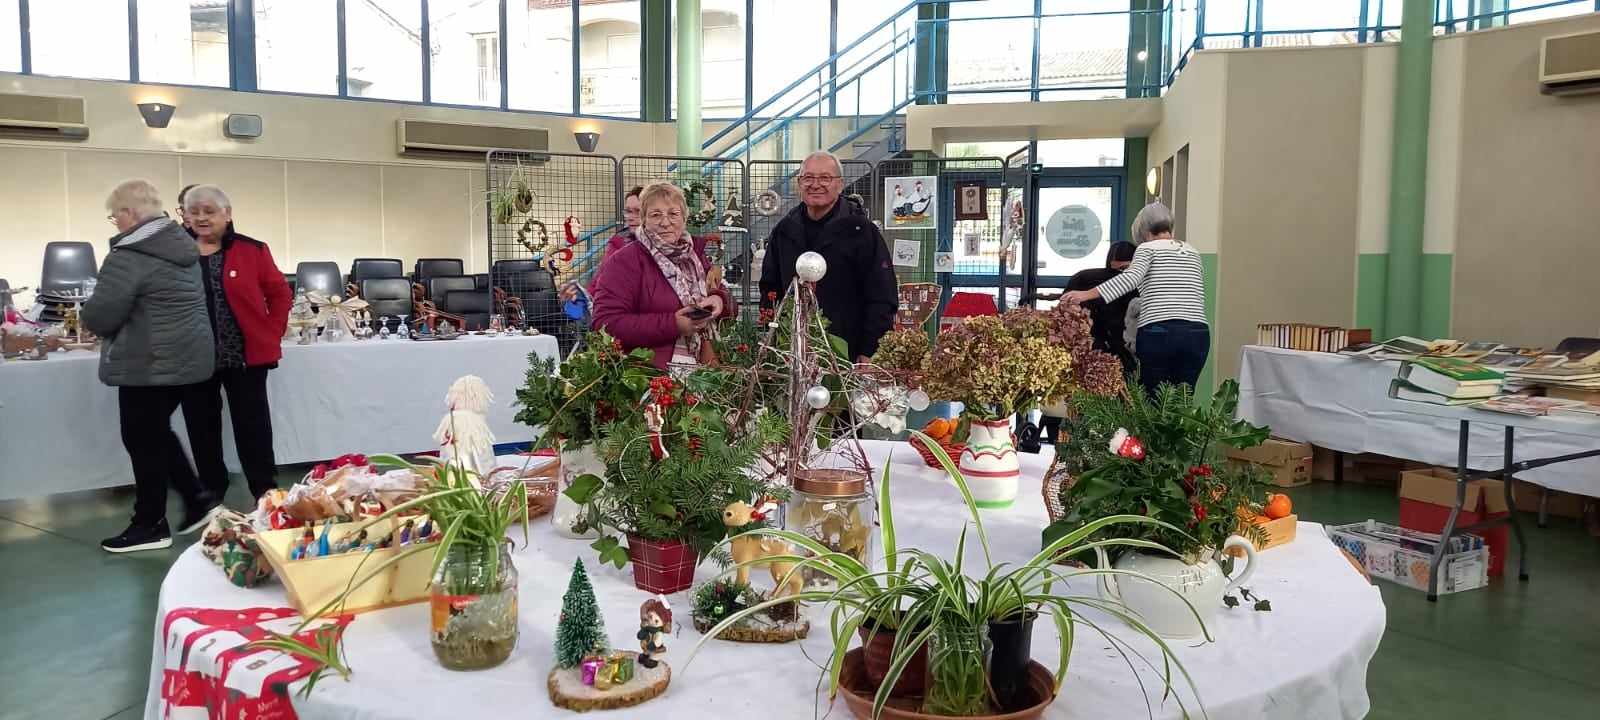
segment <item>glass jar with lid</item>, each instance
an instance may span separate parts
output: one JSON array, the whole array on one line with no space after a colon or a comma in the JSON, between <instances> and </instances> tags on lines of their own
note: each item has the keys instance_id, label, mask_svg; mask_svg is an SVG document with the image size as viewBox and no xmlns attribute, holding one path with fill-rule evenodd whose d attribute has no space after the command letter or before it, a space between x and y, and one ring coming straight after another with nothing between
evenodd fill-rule
<instances>
[{"instance_id":1,"label":"glass jar with lid","mask_svg":"<svg viewBox=\"0 0 1600 720\"><path fill-rule=\"evenodd\" d=\"M832 551L846 554L868 567L872 567L872 550L875 521L875 501L868 490L866 473L849 469L801 469L795 473L787 517L788 529L806 536ZM835 586L833 579L824 573L808 569L804 574L807 588L830 589Z\"/></svg>"}]
</instances>

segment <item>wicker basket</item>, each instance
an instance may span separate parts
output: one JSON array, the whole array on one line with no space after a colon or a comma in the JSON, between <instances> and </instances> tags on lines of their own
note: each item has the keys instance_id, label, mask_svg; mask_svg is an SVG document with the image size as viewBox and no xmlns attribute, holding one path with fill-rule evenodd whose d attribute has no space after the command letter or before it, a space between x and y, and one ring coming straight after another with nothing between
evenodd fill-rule
<instances>
[{"instance_id":1,"label":"wicker basket","mask_svg":"<svg viewBox=\"0 0 1600 720\"><path fill-rule=\"evenodd\" d=\"M942 467L938 459L931 449L925 445L923 441L915 436L906 440L917 452L929 467L937 469ZM959 462L960 456L964 450L965 445L961 443L939 443L953 462Z\"/></svg>"}]
</instances>

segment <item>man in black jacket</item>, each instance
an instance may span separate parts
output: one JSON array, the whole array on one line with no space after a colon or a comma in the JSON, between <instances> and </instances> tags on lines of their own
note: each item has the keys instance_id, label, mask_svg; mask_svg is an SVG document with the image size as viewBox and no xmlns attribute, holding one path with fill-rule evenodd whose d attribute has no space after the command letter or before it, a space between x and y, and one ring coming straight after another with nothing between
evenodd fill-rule
<instances>
[{"instance_id":1,"label":"man in black jacket","mask_svg":"<svg viewBox=\"0 0 1600 720\"><path fill-rule=\"evenodd\" d=\"M795 278L795 261L808 250L820 253L827 262L827 273L817 284L817 296L822 313L829 322L830 333L846 341L851 359L863 363L876 352L880 339L892 328L898 307L898 285L886 243L864 208L854 201L840 198L844 185L841 162L830 153L819 151L804 160L799 178L802 202L777 224L767 242L759 286L762 308L774 305L769 296L781 299Z\"/></svg>"}]
</instances>

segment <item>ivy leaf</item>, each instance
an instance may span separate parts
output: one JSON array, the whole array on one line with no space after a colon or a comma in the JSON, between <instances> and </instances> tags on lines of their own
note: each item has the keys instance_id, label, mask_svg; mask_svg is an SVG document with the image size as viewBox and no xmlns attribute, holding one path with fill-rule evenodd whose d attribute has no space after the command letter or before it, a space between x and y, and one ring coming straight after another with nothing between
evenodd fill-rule
<instances>
[{"instance_id":1,"label":"ivy leaf","mask_svg":"<svg viewBox=\"0 0 1600 720\"><path fill-rule=\"evenodd\" d=\"M1231 595L1224 595L1223 600L1224 604L1227 608L1232 609L1238 607L1240 603L1238 599Z\"/></svg>"},{"instance_id":2,"label":"ivy leaf","mask_svg":"<svg viewBox=\"0 0 1600 720\"><path fill-rule=\"evenodd\" d=\"M628 554L626 548L622 547L615 537L605 536L591 543L590 547L598 552L601 564L611 563L620 569L625 566L628 560Z\"/></svg>"},{"instance_id":3,"label":"ivy leaf","mask_svg":"<svg viewBox=\"0 0 1600 720\"><path fill-rule=\"evenodd\" d=\"M580 505L589 503L604 481L594 474L585 474L577 477L573 482L564 492L569 498Z\"/></svg>"},{"instance_id":4,"label":"ivy leaf","mask_svg":"<svg viewBox=\"0 0 1600 720\"><path fill-rule=\"evenodd\" d=\"M668 502L658 501L651 504L650 508L652 512L663 517L670 518L675 517L677 513L677 508Z\"/></svg>"},{"instance_id":5,"label":"ivy leaf","mask_svg":"<svg viewBox=\"0 0 1600 720\"><path fill-rule=\"evenodd\" d=\"M1272 610L1270 601L1265 599L1261 599L1254 604L1254 611L1269 612Z\"/></svg>"}]
</instances>

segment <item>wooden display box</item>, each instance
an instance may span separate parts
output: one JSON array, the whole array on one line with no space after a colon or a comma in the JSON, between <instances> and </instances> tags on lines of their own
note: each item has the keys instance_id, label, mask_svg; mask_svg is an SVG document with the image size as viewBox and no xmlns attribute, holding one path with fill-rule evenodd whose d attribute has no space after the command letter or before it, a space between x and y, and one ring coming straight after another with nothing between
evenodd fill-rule
<instances>
[{"instance_id":1,"label":"wooden display box","mask_svg":"<svg viewBox=\"0 0 1600 720\"><path fill-rule=\"evenodd\" d=\"M1226 454L1233 462L1254 464L1262 467L1271 474L1273 484L1280 487L1298 487L1311 483L1313 451L1309 444L1270 438L1261 445L1246 449L1228 448Z\"/></svg>"},{"instance_id":2,"label":"wooden display box","mask_svg":"<svg viewBox=\"0 0 1600 720\"><path fill-rule=\"evenodd\" d=\"M1257 552L1293 542L1296 538L1298 517L1292 513L1284 517L1274 520L1267 519L1263 516L1255 520L1267 534L1267 540L1262 543L1255 543ZM1234 549L1228 549L1228 554L1238 557L1242 557L1244 552Z\"/></svg>"},{"instance_id":3,"label":"wooden display box","mask_svg":"<svg viewBox=\"0 0 1600 720\"><path fill-rule=\"evenodd\" d=\"M308 559L290 560L289 555L294 545L303 535L304 527L260 532L260 544L264 554L285 587L290 605L303 615L315 612L324 607L351 586L352 581L360 581L395 556L413 550L414 546L380 549L367 552L356 551ZM425 601L429 598L430 572L436 553L430 549L414 553L351 590L342 607L324 614L357 613ZM401 520L387 519L375 521L367 530L368 538L384 538L407 519L413 519L419 527L423 517L412 516ZM335 541L362 526L363 522L335 523L329 537ZM321 526L313 530L320 535Z\"/></svg>"},{"instance_id":4,"label":"wooden display box","mask_svg":"<svg viewBox=\"0 0 1600 720\"><path fill-rule=\"evenodd\" d=\"M1578 519L1582 519L1585 497L1556 490L1550 490L1547 511L1548 516ZM1539 501L1544 488L1538 485L1517 479L1513 486L1513 495L1518 511L1537 514L1539 509Z\"/></svg>"}]
</instances>

